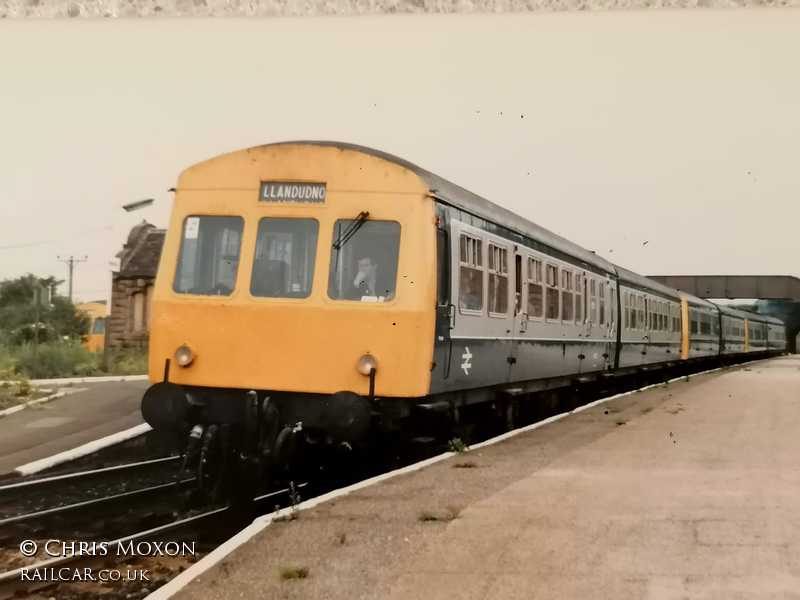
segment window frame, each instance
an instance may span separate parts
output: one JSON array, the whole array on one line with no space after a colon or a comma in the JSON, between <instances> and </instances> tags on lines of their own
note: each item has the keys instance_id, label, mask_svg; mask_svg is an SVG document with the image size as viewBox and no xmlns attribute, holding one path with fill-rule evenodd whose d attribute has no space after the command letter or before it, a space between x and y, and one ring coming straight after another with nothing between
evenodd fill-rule
<instances>
[{"instance_id":1,"label":"window frame","mask_svg":"<svg viewBox=\"0 0 800 600\"><path fill-rule=\"evenodd\" d=\"M489 317L497 319L505 319L509 317L509 309L511 302L510 284L511 280L509 270L509 248L506 246L493 240L487 240L486 247L486 257L485 276L486 282L486 310ZM491 304L489 296L491 292L490 279L493 274L505 279L506 293L506 301L505 312L495 312L491 310ZM498 251L498 257L505 256L505 273L498 272L495 267L494 270L491 265L493 261L493 249Z\"/></svg>"},{"instance_id":2,"label":"window frame","mask_svg":"<svg viewBox=\"0 0 800 600\"><path fill-rule=\"evenodd\" d=\"M326 277L326 290L324 296L327 301L338 303L339 302L345 302L362 305L373 305L384 306L396 302L398 295L398 291L399 271L401 256L403 233L403 226L398 219L387 218L378 218L374 219L366 219L363 223L362 228L371 223L388 223L397 225L398 229L397 248L397 252L394 283L394 293L392 297L379 302L331 296L331 270L334 254L332 247L329 254ZM336 230L337 224L341 221L355 221L352 217L337 216L329 223L331 235L331 244L336 238L337 233ZM314 218L312 217L302 217L305 218Z\"/></svg>"},{"instance_id":3,"label":"window frame","mask_svg":"<svg viewBox=\"0 0 800 600\"><path fill-rule=\"evenodd\" d=\"M561 294L559 276L559 265L551 260L549 260L545 262L545 279L544 283L545 291L545 321L549 323L561 322ZM548 291L554 289L558 307L557 316L549 317L548 312L550 305ZM550 284L549 276L551 272L550 269L554 269L555 277L554 284Z\"/></svg>"},{"instance_id":4,"label":"window frame","mask_svg":"<svg viewBox=\"0 0 800 600\"><path fill-rule=\"evenodd\" d=\"M561 317L560 321L563 323L574 323L575 317L575 313L574 306L575 302L574 283L574 274L572 269L562 266L559 269L559 274L561 301L560 299L561 309ZM564 311L565 302L564 301L564 294L569 294L571 303L571 314L569 318L565 318ZM565 288L565 281L567 286Z\"/></svg>"},{"instance_id":5,"label":"window frame","mask_svg":"<svg viewBox=\"0 0 800 600\"><path fill-rule=\"evenodd\" d=\"M179 297L210 298L232 298L239 289L241 275L240 270L243 254L243 244L245 236L247 223L243 215L229 214L190 213L184 216L181 224L179 244L170 287L171 292ZM226 294L194 293L187 290L182 292L177 288L182 266L185 248L184 244L186 239L186 226L190 218L196 218L200 219L207 218L238 219L240 223L238 249L238 258L230 292ZM198 222L198 237L193 239L199 239L199 229L200 225Z\"/></svg>"},{"instance_id":6,"label":"window frame","mask_svg":"<svg viewBox=\"0 0 800 600\"><path fill-rule=\"evenodd\" d=\"M257 218L255 230L255 236L250 273L250 279L247 288L250 298L256 301L306 301L314 294L315 279L317 275L317 262L319 257L320 235L320 223L318 218L309 216L290 216L264 215ZM253 293L254 272L256 267L256 254L258 246L258 240L261 223L268 219L279 220L284 221L288 220L303 221L313 221L316 226L316 242L314 250L314 255L312 263L312 271L310 279L310 285L307 296L266 296ZM329 262L327 277L330 277L330 264ZM344 300L342 299L333 299L327 294L329 300ZM399 245L398 247L398 261L399 259ZM269 236L267 232L265 239ZM383 303L392 301L390 300Z\"/></svg>"},{"instance_id":7,"label":"window frame","mask_svg":"<svg viewBox=\"0 0 800 600\"><path fill-rule=\"evenodd\" d=\"M528 253L526 255L526 266L525 289L526 293L525 302L525 313L527 316L527 320L532 321L544 322L546 318L546 268L545 270L546 261L544 257ZM538 286L541 294L541 312L540 316L533 316L528 311L531 285ZM531 278L531 262L538 264L538 282Z\"/></svg>"},{"instance_id":8,"label":"window frame","mask_svg":"<svg viewBox=\"0 0 800 600\"><path fill-rule=\"evenodd\" d=\"M485 256L487 243L483 236L470 231L458 230L458 252L459 260L457 274L457 289L458 293L457 300L458 309L460 314L479 317L484 316L484 309L488 309L487 271L486 258ZM461 306L462 283L462 269L464 267L481 271L481 305L480 309L476 309L466 308ZM480 264L473 264L469 262L464 262L461 253L461 242L462 238L480 243L480 251L476 255L467 248L468 257L468 261L476 256L481 260Z\"/></svg>"}]
</instances>

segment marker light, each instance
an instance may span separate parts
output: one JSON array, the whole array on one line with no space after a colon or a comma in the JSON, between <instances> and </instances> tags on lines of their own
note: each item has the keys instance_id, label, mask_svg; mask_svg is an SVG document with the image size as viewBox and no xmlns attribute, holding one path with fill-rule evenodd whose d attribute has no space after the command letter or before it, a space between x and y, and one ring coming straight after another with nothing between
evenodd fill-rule
<instances>
[{"instance_id":1,"label":"marker light","mask_svg":"<svg viewBox=\"0 0 800 600\"><path fill-rule=\"evenodd\" d=\"M194 355L192 350L188 346L184 344L179 347L176 351L174 356L177 363L180 367L188 367L192 363L194 359Z\"/></svg>"},{"instance_id":2,"label":"marker light","mask_svg":"<svg viewBox=\"0 0 800 600\"><path fill-rule=\"evenodd\" d=\"M368 376L373 369L377 369L377 360L373 356L369 354L365 354L359 358L357 365L357 370L363 375Z\"/></svg>"}]
</instances>

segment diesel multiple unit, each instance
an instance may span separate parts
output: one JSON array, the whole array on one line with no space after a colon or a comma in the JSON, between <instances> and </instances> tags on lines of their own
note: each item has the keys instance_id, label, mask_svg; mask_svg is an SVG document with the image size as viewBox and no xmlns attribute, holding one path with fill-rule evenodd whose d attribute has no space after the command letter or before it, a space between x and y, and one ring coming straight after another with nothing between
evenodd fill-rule
<instances>
[{"instance_id":1,"label":"diesel multiple unit","mask_svg":"<svg viewBox=\"0 0 800 600\"><path fill-rule=\"evenodd\" d=\"M727 308L664 286L621 267L509 211L408 162L369 148L333 142L295 142L266 145L223 155L191 167L180 175L153 296L150 350L150 387L143 400L143 415L154 428L189 433L198 439L225 434L238 455L276 458L290 441L356 444L382 428L396 428L413 413L452 410L512 396L535 403L538 392L625 374L672 368L690 362L708 362L781 352L785 349L784 326L778 319Z\"/></svg>"}]
</instances>

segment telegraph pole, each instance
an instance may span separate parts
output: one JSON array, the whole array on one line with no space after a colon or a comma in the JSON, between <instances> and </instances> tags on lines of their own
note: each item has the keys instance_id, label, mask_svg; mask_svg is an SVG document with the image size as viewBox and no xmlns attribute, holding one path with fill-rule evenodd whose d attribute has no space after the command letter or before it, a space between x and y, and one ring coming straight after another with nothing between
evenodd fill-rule
<instances>
[{"instance_id":1,"label":"telegraph pole","mask_svg":"<svg viewBox=\"0 0 800 600\"><path fill-rule=\"evenodd\" d=\"M71 303L73 299L73 285L74 267L75 263L87 262L86 261L88 257L85 255L80 258L75 258L74 256L70 256L67 258L57 257L60 262L63 262L68 265L69 274L68 283L68 296Z\"/></svg>"}]
</instances>

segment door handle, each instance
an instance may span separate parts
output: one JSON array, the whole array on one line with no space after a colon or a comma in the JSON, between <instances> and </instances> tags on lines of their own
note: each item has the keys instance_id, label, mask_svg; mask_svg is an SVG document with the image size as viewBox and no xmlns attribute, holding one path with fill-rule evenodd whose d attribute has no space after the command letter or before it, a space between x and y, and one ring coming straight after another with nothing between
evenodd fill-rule
<instances>
[{"instance_id":1,"label":"door handle","mask_svg":"<svg viewBox=\"0 0 800 600\"><path fill-rule=\"evenodd\" d=\"M455 305L451 303L448 306L449 329L454 329L455 325Z\"/></svg>"}]
</instances>

